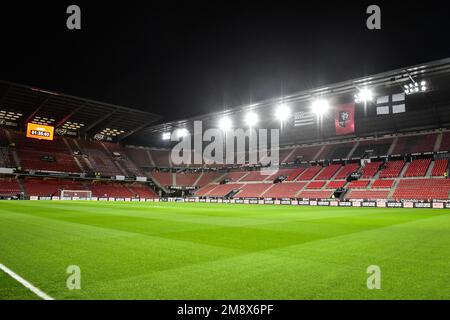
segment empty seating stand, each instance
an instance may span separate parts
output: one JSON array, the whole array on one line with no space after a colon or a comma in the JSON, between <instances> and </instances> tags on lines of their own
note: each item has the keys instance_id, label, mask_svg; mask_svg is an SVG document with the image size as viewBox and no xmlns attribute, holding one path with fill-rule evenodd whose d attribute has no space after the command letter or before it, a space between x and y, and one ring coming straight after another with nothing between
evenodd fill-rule
<instances>
[{"instance_id":1,"label":"empty seating stand","mask_svg":"<svg viewBox=\"0 0 450 320\"><path fill-rule=\"evenodd\" d=\"M293 198L306 186L306 182L294 182L290 183L284 182L286 183L279 183L274 185L266 192L263 195L264 198L279 198L277 199L286 198Z\"/></svg>"},{"instance_id":2,"label":"empty seating stand","mask_svg":"<svg viewBox=\"0 0 450 320\"><path fill-rule=\"evenodd\" d=\"M201 177L197 183L197 186L202 187L212 182L217 181L220 177L224 176L224 173L206 172L204 173L203 173Z\"/></svg>"},{"instance_id":3,"label":"empty seating stand","mask_svg":"<svg viewBox=\"0 0 450 320\"><path fill-rule=\"evenodd\" d=\"M326 199L331 198L332 194L333 196L334 191L330 190L320 190L315 191L309 190L304 190L296 197L300 198L317 199Z\"/></svg>"},{"instance_id":4,"label":"empty seating stand","mask_svg":"<svg viewBox=\"0 0 450 320\"><path fill-rule=\"evenodd\" d=\"M432 176L444 176L444 173L448 170L449 160L447 159L439 159L435 161L434 166L432 172Z\"/></svg>"},{"instance_id":5,"label":"empty seating stand","mask_svg":"<svg viewBox=\"0 0 450 320\"><path fill-rule=\"evenodd\" d=\"M326 184L325 189L336 189L344 187L347 182L344 180L332 180L334 181L329 181L327 185Z\"/></svg>"},{"instance_id":6,"label":"empty seating stand","mask_svg":"<svg viewBox=\"0 0 450 320\"><path fill-rule=\"evenodd\" d=\"M296 160L305 161L309 161L313 160L320 150L321 150L322 146L307 146L305 147L297 147L293 152L293 153L284 161L288 163L291 162L295 162Z\"/></svg>"},{"instance_id":7,"label":"empty seating stand","mask_svg":"<svg viewBox=\"0 0 450 320\"><path fill-rule=\"evenodd\" d=\"M370 182L370 180L358 180L350 182L350 183L348 187L350 189L362 189L367 188Z\"/></svg>"},{"instance_id":8,"label":"empty seating stand","mask_svg":"<svg viewBox=\"0 0 450 320\"><path fill-rule=\"evenodd\" d=\"M406 170L405 174L404 172L404 177L421 177L425 176L429 167L431 163L431 159L416 159L411 162Z\"/></svg>"},{"instance_id":9,"label":"empty seating stand","mask_svg":"<svg viewBox=\"0 0 450 320\"><path fill-rule=\"evenodd\" d=\"M315 180L328 180L332 178L341 167L341 165L339 164L331 164L323 169L315 178Z\"/></svg>"},{"instance_id":10,"label":"empty seating stand","mask_svg":"<svg viewBox=\"0 0 450 320\"><path fill-rule=\"evenodd\" d=\"M385 180L375 180L371 187L373 189L380 189L384 188L389 189L393 186L394 182L394 180L391 180L387 179Z\"/></svg>"},{"instance_id":11,"label":"empty seating stand","mask_svg":"<svg viewBox=\"0 0 450 320\"><path fill-rule=\"evenodd\" d=\"M239 190L240 189L245 185L241 184L222 184L218 185L214 188L208 193L208 196L213 197L223 197L235 190Z\"/></svg>"},{"instance_id":12,"label":"empty seating stand","mask_svg":"<svg viewBox=\"0 0 450 320\"><path fill-rule=\"evenodd\" d=\"M399 138L395 147L392 153L395 154L423 153L428 152L433 152L437 137L437 134L424 134L426 135L421 135L402 137Z\"/></svg>"},{"instance_id":13,"label":"empty seating stand","mask_svg":"<svg viewBox=\"0 0 450 320\"><path fill-rule=\"evenodd\" d=\"M428 200L445 200L449 199L450 185L450 179L436 178L431 179L404 179L400 180L396 189L392 197L398 200L405 199Z\"/></svg>"},{"instance_id":14,"label":"empty seating stand","mask_svg":"<svg viewBox=\"0 0 450 320\"><path fill-rule=\"evenodd\" d=\"M369 162L371 163L366 163L361 170L361 177L366 179L374 177L378 171L382 163L380 162Z\"/></svg>"},{"instance_id":15,"label":"empty seating stand","mask_svg":"<svg viewBox=\"0 0 450 320\"><path fill-rule=\"evenodd\" d=\"M379 200L388 199L389 194L390 190L350 190L350 192L346 194L345 198L348 199L360 199L375 200Z\"/></svg>"},{"instance_id":16,"label":"empty seating stand","mask_svg":"<svg viewBox=\"0 0 450 320\"><path fill-rule=\"evenodd\" d=\"M196 181L199 179L200 175L201 174L195 173L177 173L175 178L176 180L175 186L194 186Z\"/></svg>"},{"instance_id":17,"label":"empty seating stand","mask_svg":"<svg viewBox=\"0 0 450 320\"><path fill-rule=\"evenodd\" d=\"M371 140L361 141L358 146L355 150L352 157L358 157L362 158L364 157L379 156L383 156L388 155L388 152L393 142L393 139L382 139L380 140Z\"/></svg>"},{"instance_id":18,"label":"empty seating stand","mask_svg":"<svg viewBox=\"0 0 450 320\"><path fill-rule=\"evenodd\" d=\"M297 180L304 181L312 180L322 169L322 167L320 166L313 166L306 169L305 169L303 173L297 177Z\"/></svg>"},{"instance_id":19,"label":"empty seating stand","mask_svg":"<svg viewBox=\"0 0 450 320\"><path fill-rule=\"evenodd\" d=\"M309 183L308 183L306 187L306 189L319 189L323 188L324 184L325 186L326 181L313 181Z\"/></svg>"},{"instance_id":20,"label":"empty seating stand","mask_svg":"<svg viewBox=\"0 0 450 320\"><path fill-rule=\"evenodd\" d=\"M240 189L241 191L235 195L235 197L242 198L261 198L265 191L266 191L273 186L273 184L267 183L257 183L255 184L246 184Z\"/></svg>"},{"instance_id":21,"label":"empty seating stand","mask_svg":"<svg viewBox=\"0 0 450 320\"><path fill-rule=\"evenodd\" d=\"M157 183L164 187L172 186L174 185L172 177L173 177L172 173L168 172L151 172L150 175L151 178Z\"/></svg>"},{"instance_id":22,"label":"empty seating stand","mask_svg":"<svg viewBox=\"0 0 450 320\"><path fill-rule=\"evenodd\" d=\"M389 161L385 164L385 168L382 169L379 176L381 178L392 178L399 177L400 174L403 169L405 162L404 160L395 160L393 161Z\"/></svg>"},{"instance_id":23,"label":"empty seating stand","mask_svg":"<svg viewBox=\"0 0 450 320\"><path fill-rule=\"evenodd\" d=\"M21 192L21 190L19 184L16 179L12 178L2 178L4 179L0 179L0 196L7 196L5 197L15 196Z\"/></svg>"},{"instance_id":24,"label":"empty seating stand","mask_svg":"<svg viewBox=\"0 0 450 320\"><path fill-rule=\"evenodd\" d=\"M360 167L359 163L350 163L352 164L348 164L342 167L337 174L336 173L335 179L345 179L351 174L358 171Z\"/></svg>"}]
</instances>

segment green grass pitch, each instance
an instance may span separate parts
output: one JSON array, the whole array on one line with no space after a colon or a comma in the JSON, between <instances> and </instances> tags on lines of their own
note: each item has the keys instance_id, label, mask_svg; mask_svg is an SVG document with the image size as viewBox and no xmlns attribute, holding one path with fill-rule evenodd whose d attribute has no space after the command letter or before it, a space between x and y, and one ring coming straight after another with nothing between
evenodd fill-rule
<instances>
[{"instance_id":1,"label":"green grass pitch","mask_svg":"<svg viewBox=\"0 0 450 320\"><path fill-rule=\"evenodd\" d=\"M38 202L32 201L0 202L0 262L55 299L401 299L450 299L450 215L448 210L307 207L187 203ZM35 295L0 270L0 299L39 299ZM67 290L67 269L71 264L81 267L81 290ZM381 290L367 289L367 268L372 265L381 267Z\"/></svg>"}]
</instances>

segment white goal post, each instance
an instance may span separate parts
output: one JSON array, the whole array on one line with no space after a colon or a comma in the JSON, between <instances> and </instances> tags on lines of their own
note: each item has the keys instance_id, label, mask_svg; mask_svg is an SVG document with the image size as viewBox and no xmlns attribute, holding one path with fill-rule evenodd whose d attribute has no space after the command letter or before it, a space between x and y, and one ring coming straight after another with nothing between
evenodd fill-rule
<instances>
[{"instance_id":1,"label":"white goal post","mask_svg":"<svg viewBox=\"0 0 450 320\"><path fill-rule=\"evenodd\" d=\"M74 199L72 198L79 199L91 199L92 197L92 191L88 190L61 190L61 199Z\"/></svg>"}]
</instances>

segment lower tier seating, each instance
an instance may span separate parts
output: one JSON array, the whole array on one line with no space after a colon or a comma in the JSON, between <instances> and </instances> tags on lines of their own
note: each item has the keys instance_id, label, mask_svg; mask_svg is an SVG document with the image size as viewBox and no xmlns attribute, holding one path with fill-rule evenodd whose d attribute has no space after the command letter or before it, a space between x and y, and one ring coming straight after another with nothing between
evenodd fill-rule
<instances>
[{"instance_id":1,"label":"lower tier seating","mask_svg":"<svg viewBox=\"0 0 450 320\"><path fill-rule=\"evenodd\" d=\"M257 183L255 184L246 184L240 189L241 191L234 197L245 198L257 198L262 197L265 191L266 191L273 186L273 184L267 183Z\"/></svg>"},{"instance_id":2,"label":"lower tier seating","mask_svg":"<svg viewBox=\"0 0 450 320\"><path fill-rule=\"evenodd\" d=\"M411 162L406 170L405 174L404 172L404 177L421 177L425 176L429 167L431 163L431 159L416 159Z\"/></svg>"},{"instance_id":3,"label":"lower tier seating","mask_svg":"<svg viewBox=\"0 0 450 320\"><path fill-rule=\"evenodd\" d=\"M448 170L449 160L447 159L439 159L435 161L434 166L432 172L432 176L444 176L444 173Z\"/></svg>"},{"instance_id":4,"label":"lower tier seating","mask_svg":"<svg viewBox=\"0 0 450 320\"><path fill-rule=\"evenodd\" d=\"M293 198L305 187L306 183L307 182L296 182L288 183L284 182L286 183L279 183L274 185L265 193L262 195L266 198Z\"/></svg>"},{"instance_id":5,"label":"lower tier seating","mask_svg":"<svg viewBox=\"0 0 450 320\"><path fill-rule=\"evenodd\" d=\"M450 179L405 179L399 181L398 185L393 195L393 198L398 200L403 199L430 200L435 199L440 200L449 199L450 187Z\"/></svg>"},{"instance_id":6,"label":"lower tier seating","mask_svg":"<svg viewBox=\"0 0 450 320\"><path fill-rule=\"evenodd\" d=\"M314 191L304 190L297 196L300 198L319 199L324 199L331 198L332 194L333 196L334 191L329 190L319 191Z\"/></svg>"},{"instance_id":7,"label":"lower tier seating","mask_svg":"<svg viewBox=\"0 0 450 320\"><path fill-rule=\"evenodd\" d=\"M376 200L387 199L390 191L388 190L352 190L344 197L347 199L361 199Z\"/></svg>"}]
</instances>

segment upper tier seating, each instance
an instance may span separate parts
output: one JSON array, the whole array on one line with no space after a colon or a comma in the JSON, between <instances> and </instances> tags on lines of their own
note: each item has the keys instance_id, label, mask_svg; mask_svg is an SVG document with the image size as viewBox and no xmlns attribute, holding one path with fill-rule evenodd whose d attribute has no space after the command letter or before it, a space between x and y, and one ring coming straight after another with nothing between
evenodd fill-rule
<instances>
[{"instance_id":1,"label":"upper tier seating","mask_svg":"<svg viewBox=\"0 0 450 320\"><path fill-rule=\"evenodd\" d=\"M107 149L111 151L111 155L116 162L125 170L128 176L144 176L143 172L129 159L127 155L125 150L120 144L114 143L103 142L103 145L107 147ZM120 154L119 158L113 154L114 153Z\"/></svg>"},{"instance_id":2,"label":"upper tier seating","mask_svg":"<svg viewBox=\"0 0 450 320\"><path fill-rule=\"evenodd\" d=\"M337 174L336 173L335 179L345 179L351 174L355 172L357 172L360 167L359 163L351 163L342 167Z\"/></svg>"},{"instance_id":3,"label":"upper tier seating","mask_svg":"<svg viewBox=\"0 0 450 320\"><path fill-rule=\"evenodd\" d=\"M339 164L331 164L323 169L315 178L315 180L327 180L331 179L342 166Z\"/></svg>"},{"instance_id":4,"label":"upper tier seating","mask_svg":"<svg viewBox=\"0 0 450 320\"><path fill-rule=\"evenodd\" d=\"M294 182L292 183L278 183L272 186L263 196L266 198L293 198L305 187L306 183L304 182Z\"/></svg>"},{"instance_id":5,"label":"upper tier seating","mask_svg":"<svg viewBox=\"0 0 450 320\"><path fill-rule=\"evenodd\" d=\"M352 158L360 158L374 156L383 156L387 155L394 139L382 139L380 140L373 140L361 141L358 146L353 153Z\"/></svg>"},{"instance_id":6,"label":"upper tier seating","mask_svg":"<svg viewBox=\"0 0 450 320\"><path fill-rule=\"evenodd\" d=\"M297 161L295 160L308 161L314 160L314 158L318 153L321 150L322 146L312 146L308 147L297 147L294 151L285 161L286 163Z\"/></svg>"},{"instance_id":7,"label":"upper tier seating","mask_svg":"<svg viewBox=\"0 0 450 320\"><path fill-rule=\"evenodd\" d=\"M348 187L350 189L362 189L367 188L370 182L370 180L357 180L350 182L350 183Z\"/></svg>"},{"instance_id":8,"label":"upper tier seating","mask_svg":"<svg viewBox=\"0 0 450 320\"><path fill-rule=\"evenodd\" d=\"M223 197L225 196L234 190L238 190L242 188L245 185L243 184L220 184L222 185L218 185L208 193L208 196L213 197Z\"/></svg>"},{"instance_id":9,"label":"upper tier seating","mask_svg":"<svg viewBox=\"0 0 450 320\"><path fill-rule=\"evenodd\" d=\"M169 172L159 172L155 171L150 173L150 177L156 182L160 184L161 186L165 187L174 185L173 180L173 174Z\"/></svg>"},{"instance_id":10,"label":"upper tier seating","mask_svg":"<svg viewBox=\"0 0 450 320\"><path fill-rule=\"evenodd\" d=\"M154 162L157 167L171 167L169 160L170 156L170 152L167 150L155 150L153 149L149 151L149 152Z\"/></svg>"},{"instance_id":11,"label":"upper tier seating","mask_svg":"<svg viewBox=\"0 0 450 320\"><path fill-rule=\"evenodd\" d=\"M27 138L22 134L15 132L10 132L12 141L16 146L17 153L19 157L21 165L23 169L64 172L80 173L81 171L69 149L65 144L62 138L57 137L52 141L32 139Z\"/></svg>"},{"instance_id":12,"label":"upper tier seating","mask_svg":"<svg viewBox=\"0 0 450 320\"><path fill-rule=\"evenodd\" d=\"M405 174L404 172L404 177L421 177L425 176L429 167L431 163L431 159L416 159L411 162L406 170Z\"/></svg>"},{"instance_id":13,"label":"upper tier seating","mask_svg":"<svg viewBox=\"0 0 450 320\"><path fill-rule=\"evenodd\" d=\"M439 150L440 151L446 151L450 152L450 132L445 132L443 133L442 134L442 139L441 144Z\"/></svg>"},{"instance_id":14,"label":"upper tier seating","mask_svg":"<svg viewBox=\"0 0 450 320\"><path fill-rule=\"evenodd\" d=\"M313 181L307 184L306 189L320 189L325 185L326 181Z\"/></svg>"},{"instance_id":15,"label":"upper tier seating","mask_svg":"<svg viewBox=\"0 0 450 320\"><path fill-rule=\"evenodd\" d=\"M177 173L175 176L176 184L174 185L179 186L193 186L200 176L200 174L196 173Z\"/></svg>"},{"instance_id":16,"label":"upper tier seating","mask_svg":"<svg viewBox=\"0 0 450 320\"><path fill-rule=\"evenodd\" d=\"M347 194L345 196L346 199L361 199L376 200L380 200L387 199L390 191L388 190L349 190L351 191Z\"/></svg>"},{"instance_id":17,"label":"upper tier seating","mask_svg":"<svg viewBox=\"0 0 450 320\"><path fill-rule=\"evenodd\" d=\"M320 166L313 166L306 169L305 169L303 173L297 177L297 180L303 181L312 180L322 169L322 167Z\"/></svg>"},{"instance_id":18,"label":"upper tier seating","mask_svg":"<svg viewBox=\"0 0 450 320\"><path fill-rule=\"evenodd\" d=\"M435 161L434 166L432 172L432 176L443 176L446 171L447 171L449 163L449 160L447 159L439 159Z\"/></svg>"},{"instance_id":19,"label":"upper tier seating","mask_svg":"<svg viewBox=\"0 0 450 320\"><path fill-rule=\"evenodd\" d=\"M255 184L245 184L241 189L241 191L234 197L243 198L257 198L262 197L265 191L266 191L273 186L273 184L267 183L257 183Z\"/></svg>"},{"instance_id":20,"label":"upper tier seating","mask_svg":"<svg viewBox=\"0 0 450 320\"><path fill-rule=\"evenodd\" d=\"M403 199L432 200L430 199L444 200L449 199L450 185L450 179L438 179L404 179L400 180L396 189L394 193L393 198L398 200Z\"/></svg>"},{"instance_id":21,"label":"upper tier seating","mask_svg":"<svg viewBox=\"0 0 450 320\"><path fill-rule=\"evenodd\" d=\"M0 181L0 196L15 196L21 192L21 191L18 181L13 178L1 178Z\"/></svg>"},{"instance_id":22,"label":"upper tier seating","mask_svg":"<svg viewBox=\"0 0 450 320\"><path fill-rule=\"evenodd\" d=\"M347 182L344 180L335 180L328 182L328 183L325 187L325 189L336 189L344 187Z\"/></svg>"},{"instance_id":23,"label":"upper tier seating","mask_svg":"<svg viewBox=\"0 0 450 320\"><path fill-rule=\"evenodd\" d=\"M371 178L375 176L378 171L380 166L382 163L377 161L375 162L366 163L361 170L362 178Z\"/></svg>"},{"instance_id":24,"label":"upper tier seating","mask_svg":"<svg viewBox=\"0 0 450 320\"><path fill-rule=\"evenodd\" d=\"M427 134L425 135L412 136L404 137L400 137L397 142L392 154L399 154L404 155L402 154L416 153L433 152L437 137L437 134Z\"/></svg>"},{"instance_id":25,"label":"upper tier seating","mask_svg":"<svg viewBox=\"0 0 450 320\"><path fill-rule=\"evenodd\" d=\"M375 180L371 187L372 189L385 188L391 188L393 186L394 182L394 180Z\"/></svg>"},{"instance_id":26,"label":"upper tier seating","mask_svg":"<svg viewBox=\"0 0 450 320\"><path fill-rule=\"evenodd\" d=\"M399 176L406 162L403 160L396 160L394 161L389 161L385 164L385 168L382 169L379 176L381 178L394 178Z\"/></svg>"},{"instance_id":27,"label":"upper tier seating","mask_svg":"<svg viewBox=\"0 0 450 320\"><path fill-rule=\"evenodd\" d=\"M350 142L352 143L334 144L326 145L322 152L320 154L318 158L321 159L327 160L328 158L329 160L336 159L343 159L347 158L348 155L354 146L354 142Z\"/></svg>"},{"instance_id":28,"label":"upper tier seating","mask_svg":"<svg viewBox=\"0 0 450 320\"><path fill-rule=\"evenodd\" d=\"M133 160L138 166L143 167L151 167L153 166L150 160L149 154L147 150L145 149L127 147L129 148L125 148L125 151L129 158Z\"/></svg>"},{"instance_id":29,"label":"upper tier seating","mask_svg":"<svg viewBox=\"0 0 450 320\"><path fill-rule=\"evenodd\" d=\"M80 146L82 154L88 155L88 160L92 167L95 172L99 172L104 175L107 176L124 175L124 173L120 171L113 161L110 154L108 154L104 147L98 142L90 141L78 140L78 145ZM73 149L76 150L77 146L73 143Z\"/></svg>"},{"instance_id":30,"label":"upper tier seating","mask_svg":"<svg viewBox=\"0 0 450 320\"><path fill-rule=\"evenodd\" d=\"M298 196L298 198L320 199L324 199L331 198L332 194L333 196L334 191L330 190L319 191L315 191L303 190Z\"/></svg>"},{"instance_id":31,"label":"upper tier seating","mask_svg":"<svg viewBox=\"0 0 450 320\"><path fill-rule=\"evenodd\" d=\"M0 147L0 168L10 168L15 167L13 157L8 147Z\"/></svg>"}]
</instances>

